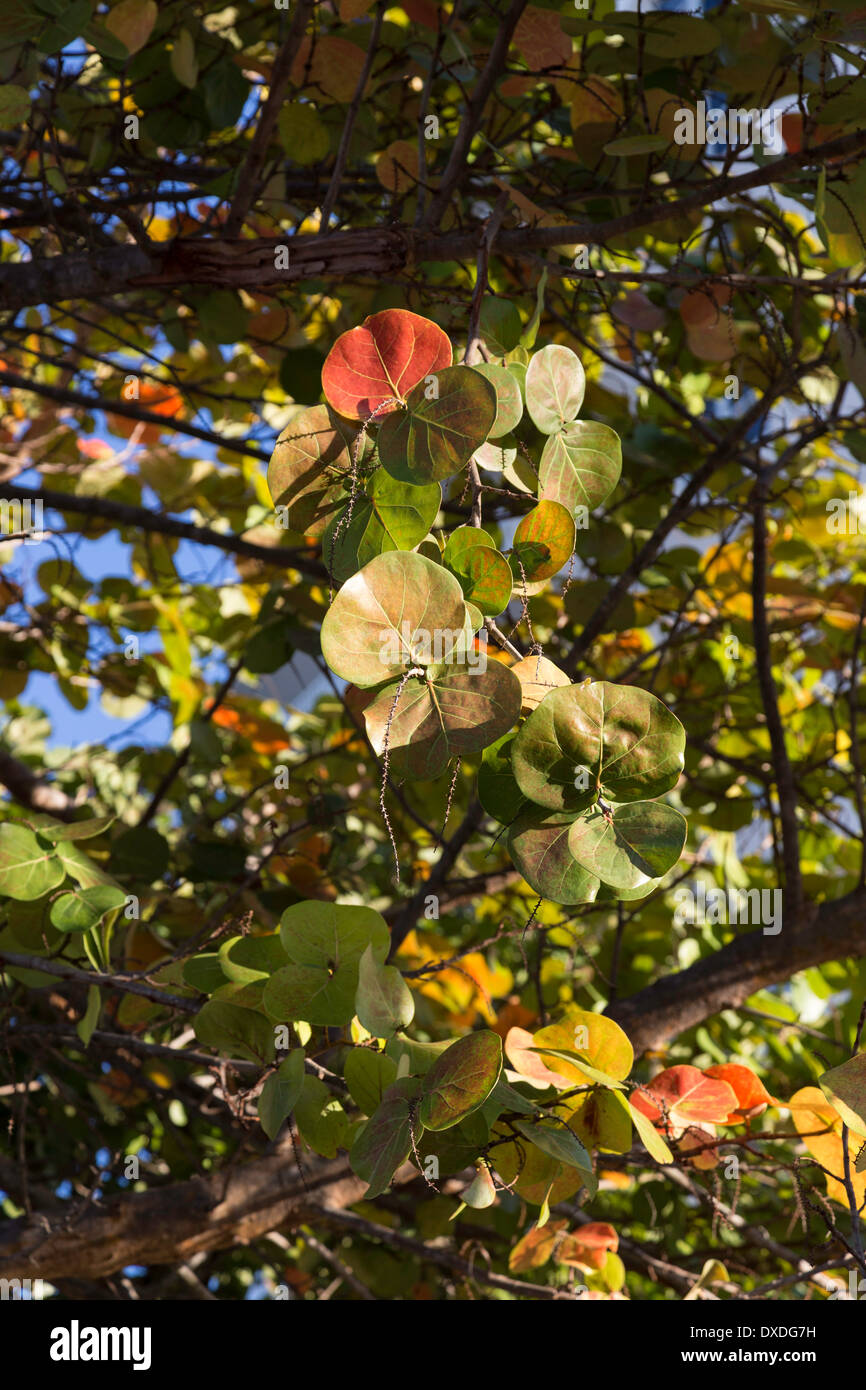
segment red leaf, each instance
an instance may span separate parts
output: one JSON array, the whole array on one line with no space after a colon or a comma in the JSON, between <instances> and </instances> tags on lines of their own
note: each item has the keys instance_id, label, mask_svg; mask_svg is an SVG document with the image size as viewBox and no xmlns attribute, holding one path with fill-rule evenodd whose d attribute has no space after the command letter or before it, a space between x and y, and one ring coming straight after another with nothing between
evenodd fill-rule
<instances>
[{"instance_id":1,"label":"red leaf","mask_svg":"<svg viewBox=\"0 0 866 1390\"><path fill-rule=\"evenodd\" d=\"M749 1117L761 1114L772 1099L761 1081L751 1069L741 1064L728 1063L711 1066L705 1070L703 1075L727 1082L734 1091L736 1098L736 1107L725 1120L718 1120L717 1123L728 1124L739 1124Z\"/></svg>"},{"instance_id":2,"label":"red leaf","mask_svg":"<svg viewBox=\"0 0 866 1390\"><path fill-rule=\"evenodd\" d=\"M591 1222L566 1237L558 1250L557 1257L559 1262L587 1270L599 1270L603 1268L609 1251L617 1252L618 1246L618 1234L610 1224L601 1222Z\"/></svg>"},{"instance_id":3,"label":"red leaf","mask_svg":"<svg viewBox=\"0 0 866 1390\"><path fill-rule=\"evenodd\" d=\"M397 407L392 405L380 411L387 401L405 398L409 391L428 375L450 365L452 360L451 344L446 334L433 322L406 310L388 309L368 317L363 324L341 335L333 345L322 369L322 385L326 399L337 412L350 419L367 420L376 411L383 414Z\"/></svg>"},{"instance_id":4,"label":"red leaf","mask_svg":"<svg viewBox=\"0 0 866 1390\"><path fill-rule=\"evenodd\" d=\"M670 1132L681 1131L696 1123L723 1123L726 1116L735 1110L737 1102L735 1092L728 1082L705 1076L698 1068L687 1065L679 1065L662 1070L647 1087L632 1094L631 1101L635 1108L647 1116L660 1130Z\"/></svg>"}]
</instances>

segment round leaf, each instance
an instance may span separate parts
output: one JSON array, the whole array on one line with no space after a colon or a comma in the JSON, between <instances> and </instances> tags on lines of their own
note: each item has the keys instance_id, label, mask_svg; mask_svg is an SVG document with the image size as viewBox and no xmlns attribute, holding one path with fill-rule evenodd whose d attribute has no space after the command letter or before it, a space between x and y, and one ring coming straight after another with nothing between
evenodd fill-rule
<instances>
[{"instance_id":1,"label":"round leaf","mask_svg":"<svg viewBox=\"0 0 866 1390\"><path fill-rule=\"evenodd\" d=\"M51 906L50 921L58 930L68 932L85 932L96 926L110 912L123 906L127 897L120 888L109 885L98 885L88 888L76 889L57 898Z\"/></svg>"},{"instance_id":2,"label":"round leaf","mask_svg":"<svg viewBox=\"0 0 866 1390\"><path fill-rule=\"evenodd\" d=\"M375 412L395 409L397 401L404 400L416 385L429 375L451 365L452 351L448 336L432 321L402 309L386 309L367 318L362 325L342 334L333 345L322 370L322 385L326 399L335 410L349 419L366 420Z\"/></svg>"},{"instance_id":3,"label":"round leaf","mask_svg":"<svg viewBox=\"0 0 866 1390\"><path fill-rule=\"evenodd\" d=\"M580 505L592 510L604 502L619 481L622 469L621 442L616 432L605 425L587 421L575 421L547 439L541 457L539 472L539 497L561 503L573 516Z\"/></svg>"},{"instance_id":4,"label":"round leaf","mask_svg":"<svg viewBox=\"0 0 866 1390\"><path fill-rule=\"evenodd\" d=\"M321 535L346 498L357 432L354 426L326 406L320 404L302 412L282 432L277 441L268 469L267 482L275 506L286 506L289 527L296 532L316 537Z\"/></svg>"},{"instance_id":5,"label":"round leaf","mask_svg":"<svg viewBox=\"0 0 866 1390\"><path fill-rule=\"evenodd\" d=\"M524 585L544 581L552 577L566 564L574 549L575 537L575 523L568 510L557 501L543 500L521 520L515 531L510 562L518 590Z\"/></svg>"},{"instance_id":6,"label":"round leaf","mask_svg":"<svg viewBox=\"0 0 866 1390\"><path fill-rule=\"evenodd\" d=\"M407 683L392 714L397 684L383 689L365 711L367 731L377 753L384 753L387 726L390 718L389 749L400 756L391 758L392 768L422 780L440 777L453 757L481 750L510 730L518 718L520 703L520 685L509 669L497 661L490 661L483 672L464 663L450 666L433 680L414 678Z\"/></svg>"},{"instance_id":7,"label":"round leaf","mask_svg":"<svg viewBox=\"0 0 866 1390\"><path fill-rule=\"evenodd\" d=\"M403 482L421 484L448 478L466 466L476 449L485 441L496 416L496 393L492 385L473 368L457 366L438 371L430 381L423 381L408 394L405 409L390 415L383 421L378 438L379 456L384 467L392 476Z\"/></svg>"},{"instance_id":8,"label":"round leaf","mask_svg":"<svg viewBox=\"0 0 866 1390\"><path fill-rule=\"evenodd\" d=\"M662 876L678 861L684 845L687 831L687 820L677 811L661 802L643 801L619 806L606 815L598 806L582 812L574 822L569 833L569 848L576 861L612 888L630 890Z\"/></svg>"},{"instance_id":9,"label":"round leaf","mask_svg":"<svg viewBox=\"0 0 866 1390\"><path fill-rule=\"evenodd\" d=\"M534 354L528 366L526 377L526 405L533 422L542 433L551 435L576 419L583 402L585 387L585 373L579 358L565 346L551 345Z\"/></svg>"},{"instance_id":10,"label":"round leaf","mask_svg":"<svg viewBox=\"0 0 866 1390\"><path fill-rule=\"evenodd\" d=\"M411 1024L414 1015L414 1004L412 996L399 970L392 966L382 964L375 957L372 946L368 946L361 958L359 964L355 1011L361 1024L375 1037L382 1038L392 1035Z\"/></svg>"},{"instance_id":11,"label":"round leaf","mask_svg":"<svg viewBox=\"0 0 866 1390\"><path fill-rule=\"evenodd\" d=\"M569 848L569 832L574 815L548 814L534 807L519 816L509 832L508 847L515 866L533 890L550 901L566 905L593 902L598 892L599 880L573 858Z\"/></svg>"},{"instance_id":12,"label":"round leaf","mask_svg":"<svg viewBox=\"0 0 866 1390\"><path fill-rule=\"evenodd\" d=\"M391 552L376 557L342 587L326 615L321 628L321 649L328 665L337 675L364 689L401 675L412 666L434 664L436 633L442 650L444 634L464 631L465 607L459 583L446 569L425 557L411 553ZM427 635L429 652L423 646L422 636Z\"/></svg>"},{"instance_id":13,"label":"round leaf","mask_svg":"<svg viewBox=\"0 0 866 1390\"><path fill-rule=\"evenodd\" d=\"M481 363L474 366L473 370L481 373L493 386L496 393L496 416L489 433L491 439L498 440L515 429L523 414L523 399L517 379L507 368L488 363Z\"/></svg>"},{"instance_id":14,"label":"round leaf","mask_svg":"<svg viewBox=\"0 0 866 1390\"><path fill-rule=\"evenodd\" d=\"M552 691L526 721L516 738L512 758L514 774L526 798L552 810L580 810L590 804L598 790L609 800L623 802L659 796L673 787L683 768L685 732L678 719L658 698L642 689L590 681Z\"/></svg>"},{"instance_id":15,"label":"round leaf","mask_svg":"<svg viewBox=\"0 0 866 1390\"><path fill-rule=\"evenodd\" d=\"M53 846L42 844L32 832L20 825L7 822L0 825L0 894L22 901L36 900L59 885L66 876L64 867Z\"/></svg>"}]
</instances>

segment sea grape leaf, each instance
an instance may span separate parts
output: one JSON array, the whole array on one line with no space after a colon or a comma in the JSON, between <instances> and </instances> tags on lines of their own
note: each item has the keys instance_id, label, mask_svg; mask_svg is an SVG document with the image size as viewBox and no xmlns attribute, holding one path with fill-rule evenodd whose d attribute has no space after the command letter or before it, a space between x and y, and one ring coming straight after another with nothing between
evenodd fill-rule
<instances>
[{"instance_id":1,"label":"sea grape leaf","mask_svg":"<svg viewBox=\"0 0 866 1390\"><path fill-rule=\"evenodd\" d=\"M849 1201L845 1183L845 1165L842 1139L843 1117L817 1086L809 1086L797 1091L786 1104L790 1108L792 1118L807 1150L825 1171L828 1197L848 1210ZM856 1161L863 1144L862 1136L852 1133L849 1126L848 1151L855 1199L859 1207L866 1197L866 1174Z\"/></svg>"},{"instance_id":2,"label":"sea grape leaf","mask_svg":"<svg viewBox=\"0 0 866 1390\"><path fill-rule=\"evenodd\" d=\"M424 1089L418 1117L425 1128L438 1131L450 1128L483 1105L499 1078L502 1067L502 1043L498 1035L489 1030L480 1030L457 1040L437 1060L424 1079Z\"/></svg>"},{"instance_id":3,"label":"sea grape leaf","mask_svg":"<svg viewBox=\"0 0 866 1390\"><path fill-rule=\"evenodd\" d=\"M405 400L414 387L428 376L450 366L452 359L451 344L446 334L432 321L403 309L387 309L366 318L363 324L341 335L332 346L322 370L322 386L326 399L338 413L350 419L366 421L374 414L396 409L399 401Z\"/></svg>"},{"instance_id":4,"label":"sea grape leaf","mask_svg":"<svg viewBox=\"0 0 866 1390\"><path fill-rule=\"evenodd\" d=\"M317 1153L326 1158L335 1158L338 1149L344 1145L348 1127L348 1118L339 1101L319 1078L305 1073L300 1094L294 1105L294 1115L299 1133L304 1141Z\"/></svg>"},{"instance_id":5,"label":"sea grape leaf","mask_svg":"<svg viewBox=\"0 0 866 1390\"><path fill-rule=\"evenodd\" d=\"M351 1097L365 1115L372 1116L382 1100L385 1092L397 1077L397 1063L383 1052L375 1052L371 1048L358 1046L349 1051L342 1070Z\"/></svg>"},{"instance_id":6,"label":"sea grape leaf","mask_svg":"<svg viewBox=\"0 0 866 1390\"><path fill-rule=\"evenodd\" d=\"M89 888L79 888L63 894L52 903L49 920L58 930L66 932L83 932L94 928L110 912L122 907L126 901L126 896L120 886L99 884Z\"/></svg>"},{"instance_id":7,"label":"sea grape leaf","mask_svg":"<svg viewBox=\"0 0 866 1390\"><path fill-rule=\"evenodd\" d=\"M341 417L327 405L317 405L296 416L279 436L268 467L267 482L275 506L286 506L289 528L308 536L319 537L346 500L352 466L352 455L358 436L357 426Z\"/></svg>"},{"instance_id":8,"label":"sea grape leaf","mask_svg":"<svg viewBox=\"0 0 866 1390\"><path fill-rule=\"evenodd\" d=\"M282 945L291 963L271 975L264 988L263 1008L274 1021L304 1021L321 1026L337 1025L349 1022L354 1014L360 959L369 946L375 958L384 963L390 946L390 934L383 918L371 908L315 901L295 904L283 913L280 930Z\"/></svg>"},{"instance_id":9,"label":"sea grape leaf","mask_svg":"<svg viewBox=\"0 0 866 1390\"><path fill-rule=\"evenodd\" d=\"M680 812L660 802L640 801L617 806L607 815L596 806L579 813L569 832L569 849L576 861L606 884L616 889L630 890L663 876L680 858L686 840L687 822Z\"/></svg>"},{"instance_id":10,"label":"sea grape leaf","mask_svg":"<svg viewBox=\"0 0 866 1390\"><path fill-rule=\"evenodd\" d=\"M573 553L575 540L575 524L570 512L558 502L544 499L533 510L523 517L515 530L510 561L518 591L524 583L531 584L547 580L559 571Z\"/></svg>"},{"instance_id":11,"label":"sea grape leaf","mask_svg":"<svg viewBox=\"0 0 866 1390\"><path fill-rule=\"evenodd\" d=\"M221 970L226 979L242 985L265 979L276 970L286 965L288 959L278 934L265 936L250 936L229 938L221 944L217 954Z\"/></svg>"},{"instance_id":12,"label":"sea grape leaf","mask_svg":"<svg viewBox=\"0 0 866 1390\"><path fill-rule=\"evenodd\" d=\"M294 1048L281 1063L277 1071L267 1078L258 1100L258 1114L262 1127L269 1138L274 1139L282 1124L294 1108L303 1088L305 1054L303 1048Z\"/></svg>"},{"instance_id":13,"label":"sea grape leaf","mask_svg":"<svg viewBox=\"0 0 866 1390\"><path fill-rule=\"evenodd\" d=\"M440 776L452 758L481 750L511 729L519 716L520 685L509 669L497 661L489 661L484 671L465 663L450 665L433 679L411 678L406 684L394 709L399 684L386 686L365 710L366 729L376 752L383 755L389 719L388 745L395 771L405 772L422 781Z\"/></svg>"},{"instance_id":14,"label":"sea grape leaf","mask_svg":"<svg viewBox=\"0 0 866 1390\"><path fill-rule=\"evenodd\" d=\"M0 894L22 901L31 901L41 897L62 883L66 875L64 866L54 846L40 841L33 832L16 823L6 822L0 825Z\"/></svg>"},{"instance_id":15,"label":"sea grape leaf","mask_svg":"<svg viewBox=\"0 0 866 1390\"><path fill-rule=\"evenodd\" d=\"M508 368L488 363L478 363L472 369L481 373L493 386L496 393L496 415L488 436L494 440L500 439L515 429L523 414L523 399L517 379Z\"/></svg>"},{"instance_id":16,"label":"sea grape leaf","mask_svg":"<svg viewBox=\"0 0 866 1390\"><path fill-rule=\"evenodd\" d=\"M377 441L381 464L398 481L413 484L425 484L446 479L464 468L477 448L485 441L496 417L496 392L488 380L470 367L454 366L437 372L430 382L423 381L408 394L404 409L387 416L380 427Z\"/></svg>"},{"instance_id":17,"label":"sea grape leaf","mask_svg":"<svg viewBox=\"0 0 866 1390\"><path fill-rule=\"evenodd\" d=\"M362 688L380 685L387 680L401 677L412 665L433 665L436 644L430 638L443 634L463 631L465 621L465 606L459 581L442 566L418 554L396 551L377 556L341 588L323 619L320 642L325 660L336 675ZM423 640L413 641L415 634L426 635L429 654L425 653Z\"/></svg>"},{"instance_id":18,"label":"sea grape leaf","mask_svg":"<svg viewBox=\"0 0 866 1390\"><path fill-rule=\"evenodd\" d=\"M735 1063L716 1064L705 1069L704 1074L727 1082L733 1089L737 1102L736 1109L724 1120L716 1123L735 1124L743 1123L745 1119L761 1114L773 1101L760 1079L749 1067Z\"/></svg>"},{"instance_id":19,"label":"sea grape leaf","mask_svg":"<svg viewBox=\"0 0 866 1390\"><path fill-rule=\"evenodd\" d=\"M524 723L513 746L512 764L516 780L527 798L554 811L581 810L593 800L598 790L611 801L625 802L658 796L674 787L684 764L685 732L681 723L657 697L637 687L587 681L552 691ZM585 790L581 770L589 774L589 791Z\"/></svg>"},{"instance_id":20,"label":"sea grape leaf","mask_svg":"<svg viewBox=\"0 0 866 1390\"><path fill-rule=\"evenodd\" d=\"M866 1053L861 1052L839 1066L825 1072L818 1078L820 1087L847 1126L856 1134L866 1138Z\"/></svg>"},{"instance_id":21,"label":"sea grape leaf","mask_svg":"<svg viewBox=\"0 0 866 1390\"><path fill-rule=\"evenodd\" d=\"M389 1185L395 1172L408 1157L411 1147L413 1107L421 1093L423 1083L415 1077L404 1077L389 1086L380 1103L356 1139L350 1151L349 1160L352 1170L369 1185L364 1199L371 1200L380 1195Z\"/></svg>"},{"instance_id":22,"label":"sea grape leaf","mask_svg":"<svg viewBox=\"0 0 866 1390\"><path fill-rule=\"evenodd\" d=\"M398 482L380 468L368 482L364 494L355 500L351 521L343 525L348 509L348 498L328 523L322 543L323 556L337 584L341 584L378 555L392 551L412 551L429 533L441 505L441 489L438 483L416 486Z\"/></svg>"},{"instance_id":23,"label":"sea grape leaf","mask_svg":"<svg viewBox=\"0 0 866 1390\"><path fill-rule=\"evenodd\" d=\"M508 1143L497 1143L490 1153L490 1158L502 1180L529 1203L540 1207L546 1201L549 1206L568 1200L583 1186L587 1185L584 1172L570 1164L566 1165L536 1145L522 1139ZM513 1137L502 1127L498 1126L493 1130L497 1138Z\"/></svg>"},{"instance_id":24,"label":"sea grape leaf","mask_svg":"<svg viewBox=\"0 0 866 1390\"><path fill-rule=\"evenodd\" d=\"M727 1082L707 1076L697 1068L689 1065L676 1065L659 1072L647 1086L635 1091L631 1103L633 1108L647 1117L662 1131L675 1137L693 1124L707 1124L724 1123L726 1116L736 1108L736 1094Z\"/></svg>"},{"instance_id":25,"label":"sea grape leaf","mask_svg":"<svg viewBox=\"0 0 866 1390\"><path fill-rule=\"evenodd\" d=\"M275 1051L273 1026L263 1015L251 1009L220 1000L210 1000L202 1007L194 1021L194 1030L200 1043L225 1055L265 1064L273 1060Z\"/></svg>"},{"instance_id":26,"label":"sea grape leaf","mask_svg":"<svg viewBox=\"0 0 866 1390\"><path fill-rule=\"evenodd\" d=\"M482 544L464 548L461 553L448 555L448 547L443 555L444 562L460 583L466 600L476 605L483 615L495 616L503 612L511 599L513 583L512 571L505 556L491 546Z\"/></svg>"},{"instance_id":27,"label":"sea grape leaf","mask_svg":"<svg viewBox=\"0 0 866 1390\"><path fill-rule=\"evenodd\" d=\"M532 1038L533 1047L557 1049L572 1054L567 1058L546 1056L544 1060L547 1066L573 1085L597 1080L601 1073L605 1084L618 1084L628 1078L634 1063L633 1048L625 1032L614 1020L598 1013L570 1006L557 1021L537 1031Z\"/></svg>"},{"instance_id":28,"label":"sea grape leaf","mask_svg":"<svg viewBox=\"0 0 866 1390\"><path fill-rule=\"evenodd\" d=\"M510 824L527 804L514 778L511 768L510 749L516 734L510 731L484 749L477 779L477 794L484 810L502 824Z\"/></svg>"},{"instance_id":29,"label":"sea grape leaf","mask_svg":"<svg viewBox=\"0 0 866 1390\"><path fill-rule=\"evenodd\" d=\"M561 503L573 516L580 505L592 511L604 502L618 483L622 469L622 451L619 436L606 425L589 421L575 421L547 439L541 457L539 468L539 497Z\"/></svg>"},{"instance_id":30,"label":"sea grape leaf","mask_svg":"<svg viewBox=\"0 0 866 1390\"><path fill-rule=\"evenodd\" d=\"M527 1121L516 1120L513 1125L522 1135L543 1152L566 1166L578 1169L581 1175L583 1183L589 1190L591 1195L595 1192L597 1185L589 1155L574 1133L566 1125L558 1125L544 1120L534 1123Z\"/></svg>"},{"instance_id":31,"label":"sea grape leaf","mask_svg":"<svg viewBox=\"0 0 866 1390\"><path fill-rule=\"evenodd\" d=\"M575 860L569 849L569 831L574 818L572 813L551 814L534 806L520 814L511 827L508 838L508 848L515 866L533 890L550 901L566 905L594 902L599 888L599 879Z\"/></svg>"},{"instance_id":32,"label":"sea grape leaf","mask_svg":"<svg viewBox=\"0 0 866 1390\"><path fill-rule=\"evenodd\" d=\"M566 1123L587 1149L599 1149L607 1152L624 1153L630 1151L632 1139L632 1125L628 1110L617 1102L613 1091L603 1088L598 1088L593 1091L577 1095L562 1104L567 1107Z\"/></svg>"},{"instance_id":33,"label":"sea grape leaf","mask_svg":"<svg viewBox=\"0 0 866 1390\"><path fill-rule=\"evenodd\" d=\"M552 435L574 420L582 407L585 389L585 374L580 360L569 348L559 345L550 345L533 354L527 369L525 386L527 411L541 433Z\"/></svg>"},{"instance_id":34,"label":"sea grape leaf","mask_svg":"<svg viewBox=\"0 0 866 1390\"><path fill-rule=\"evenodd\" d=\"M68 823L59 822L48 816L39 815L28 817L28 824L37 832L41 839L54 843L60 841L75 841L92 838L104 832L114 823L116 817L112 815L99 817L92 817L85 820Z\"/></svg>"},{"instance_id":35,"label":"sea grape leaf","mask_svg":"<svg viewBox=\"0 0 866 1390\"><path fill-rule=\"evenodd\" d=\"M396 1033L410 1024L414 1016L414 1003L412 995L399 970L376 959L372 946L368 946L361 957L358 966L358 985L355 1002L355 1011L360 1022L374 1037L383 1038Z\"/></svg>"}]
</instances>

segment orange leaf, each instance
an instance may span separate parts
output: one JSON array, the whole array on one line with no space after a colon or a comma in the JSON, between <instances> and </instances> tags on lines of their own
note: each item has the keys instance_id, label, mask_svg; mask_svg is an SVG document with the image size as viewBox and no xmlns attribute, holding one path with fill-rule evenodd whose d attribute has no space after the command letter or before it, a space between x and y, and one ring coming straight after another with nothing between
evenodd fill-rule
<instances>
[{"instance_id":1,"label":"orange leaf","mask_svg":"<svg viewBox=\"0 0 866 1390\"><path fill-rule=\"evenodd\" d=\"M717 1121L722 1124L739 1124L749 1117L760 1115L771 1102L771 1098L760 1079L751 1069L741 1064L731 1063L715 1065L705 1069L704 1075L728 1082L735 1094L737 1103L735 1108L726 1119Z\"/></svg>"}]
</instances>

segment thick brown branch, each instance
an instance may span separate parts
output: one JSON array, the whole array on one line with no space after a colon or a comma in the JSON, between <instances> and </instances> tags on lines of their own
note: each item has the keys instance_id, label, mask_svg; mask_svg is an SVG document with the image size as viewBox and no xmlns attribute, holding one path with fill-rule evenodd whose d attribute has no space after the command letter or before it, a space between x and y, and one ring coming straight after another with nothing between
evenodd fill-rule
<instances>
[{"instance_id":1,"label":"thick brown branch","mask_svg":"<svg viewBox=\"0 0 866 1390\"><path fill-rule=\"evenodd\" d=\"M637 1053L655 1049L726 1008L736 1008L757 991L790 978L795 973L826 962L866 956L866 891L859 889L838 900L817 905L805 903L799 919L784 917L779 935L765 935L761 929L739 936L731 943L684 970L664 977L606 1010L627 1032Z\"/></svg>"}]
</instances>

